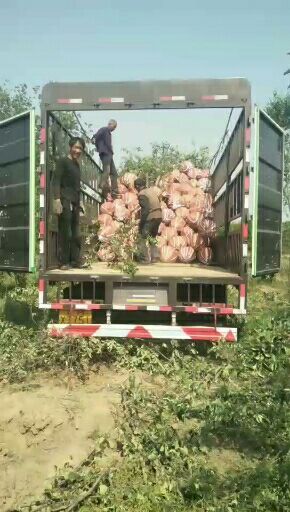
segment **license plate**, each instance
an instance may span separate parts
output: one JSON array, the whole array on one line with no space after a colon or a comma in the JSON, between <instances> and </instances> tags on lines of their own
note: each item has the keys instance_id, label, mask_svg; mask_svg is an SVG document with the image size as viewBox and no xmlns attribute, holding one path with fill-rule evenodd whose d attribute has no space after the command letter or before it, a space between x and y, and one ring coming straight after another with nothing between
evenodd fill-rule
<instances>
[{"instance_id":1,"label":"license plate","mask_svg":"<svg viewBox=\"0 0 290 512\"><path fill-rule=\"evenodd\" d=\"M59 314L59 322L62 324L91 324L92 322L92 311L84 310L86 311L72 310L62 310Z\"/></svg>"}]
</instances>

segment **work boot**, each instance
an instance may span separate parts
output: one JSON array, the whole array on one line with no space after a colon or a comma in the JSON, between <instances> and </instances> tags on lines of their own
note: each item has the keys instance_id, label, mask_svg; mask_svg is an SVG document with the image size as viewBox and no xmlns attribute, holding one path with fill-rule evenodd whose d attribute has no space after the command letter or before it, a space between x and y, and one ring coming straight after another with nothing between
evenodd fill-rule
<instances>
[{"instance_id":1,"label":"work boot","mask_svg":"<svg viewBox=\"0 0 290 512\"><path fill-rule=\"evenodd\" d=\"M89 269L90 267L91 266L87 263L83 262L72 262L71 264L72 268L79 269Z\"/></svg>"},{"instance_id":2,"label":"work boot","mask_svg":"<svg viewBox=\"0 0 290 512\"><path fill-rule=\"evenodd\" d=\"M68 264L62 264L64 265L60 265L59 268L60 270L65 271L69 270L73 267Z\"/></svg>"}]
</instances>

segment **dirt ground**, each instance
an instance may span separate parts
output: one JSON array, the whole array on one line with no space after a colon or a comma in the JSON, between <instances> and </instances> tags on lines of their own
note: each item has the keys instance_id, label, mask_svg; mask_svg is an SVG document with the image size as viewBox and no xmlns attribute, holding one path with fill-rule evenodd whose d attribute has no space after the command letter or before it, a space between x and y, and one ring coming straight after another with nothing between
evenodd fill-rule
<instances>
[{"instance_id":1,"label":"dirt ground","mask_svg":"<svg viewBox=\"0 0 290 512\"><path fill-rule=\"evenodd\" d=\"M98 375L94 376L84 385L66 378L55 378L37 379L30 383L14 386L5 385L0 390L0 511L4 512L21 504L27 504L41 494L54 476L57 468L61 468L66 462L76 466L85 458L94 446L94 436L95 432L106 433L114 430L113 412L120 400L120 389L127 379L126 373L117 373L107 369L103 369Z\"/></svg>"}]
</instances>

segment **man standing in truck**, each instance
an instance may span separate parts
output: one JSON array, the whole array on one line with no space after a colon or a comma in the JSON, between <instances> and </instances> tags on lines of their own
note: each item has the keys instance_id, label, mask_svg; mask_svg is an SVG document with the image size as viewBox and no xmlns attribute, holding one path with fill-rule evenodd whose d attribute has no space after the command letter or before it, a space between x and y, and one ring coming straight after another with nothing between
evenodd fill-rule
<instances>
[{"instance_id":1,"label":"man standing in truck","mask_svg":"<svg viewBox=\"0 0 290 512\"><path fill-rule=\"evenodd\" d=\"M92 142L94 143L102 163L102 170L103 170L101 178L100 187L102 191L103 196L105 199L110 191L114 200L118 195L117 172L114 162L113 156L112 139L112 133L117 127L117 122L113 119L111 119L106 127L100 128L92 138ZM110 177L111 188L109 184L109 179Z\"/></svg>"},{"instance_id":2,"label":"man standing in truck","mask_svg":"<svg viewBox=\"0 0 290 512\"><path fill-rule=\"evenodd\" d=\"M58 215L58 256L60 269L67 270L71 268L81 268L80 256L81 242L79 230L79 221L80 213L83 209L80 203L80 166L79 162L85 148L85 141L80 137L72 137L69 142L69 155L58 160L52 181L53 195L54 199L53 206L54 213Z\"/></svg>"},{"instance_id":3,"label":"man standing in truck","mask_svg":"<svg viewBox=\"0 0 290 512\"><path fill-rule=\"evenodd\" d=\"M162 220L161 204L158 195L153 187L146 187L146 181L142 178L137 178L133 184L138 192L138 196L140 208L140 220L139 229L141 237L140 255L139 260L144 263L153 263L158 261L157 247L148 240L149 237L157 237L159 227Z\"/></svg>"}]
</instances>

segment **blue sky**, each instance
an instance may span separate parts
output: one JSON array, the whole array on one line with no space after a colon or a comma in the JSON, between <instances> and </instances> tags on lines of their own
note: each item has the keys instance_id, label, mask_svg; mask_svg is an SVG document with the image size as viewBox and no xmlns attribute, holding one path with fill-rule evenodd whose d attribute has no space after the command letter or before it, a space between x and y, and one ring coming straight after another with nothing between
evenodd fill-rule
<instances>
[{"instance_id":1,"label":"blue sky","mask_svg":"<svg viewBox=\"0 0 290 512\"><path fill-rule=\"evenodd\" d=\"M239 5L233 0L209 0L205 2L193 0L173 0L105 0L83 0L76 2L65 0L51 0L44 2L33 0L14 0L10 2L2 1L0 7L0 83L7 79L13 84L24 82L31 86L42 85L49 81L82 81L219 77L246 76L252 83L254 100L263 106L274 90L286 92L287 81L282 74L290 65L290 58L285 53L290 50L290 0L243 0ZM137 145L148 147L150 142L158 138L183 145L186 150L194 141L197 145L207 143L212 147L218 142L226 117L225 113L201 118L200 113L190 116L177 111L170 124L163 112L156 116L152 127L152 118L144 113L133 117L119 116L120 126L115 135L115 142L118 153L124 145L131 147ZM97 126L106 121L100 116L92 119ZM136 121L137 129L132 128Z\"/></svg>"}]
</instances>

